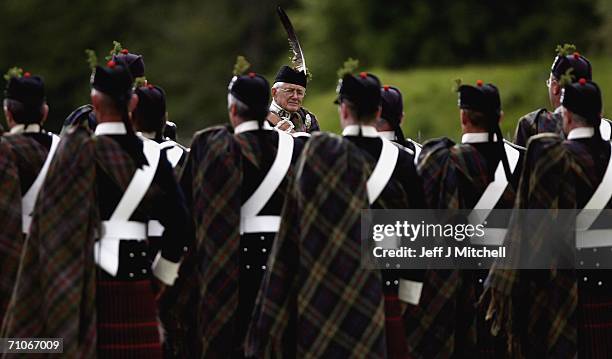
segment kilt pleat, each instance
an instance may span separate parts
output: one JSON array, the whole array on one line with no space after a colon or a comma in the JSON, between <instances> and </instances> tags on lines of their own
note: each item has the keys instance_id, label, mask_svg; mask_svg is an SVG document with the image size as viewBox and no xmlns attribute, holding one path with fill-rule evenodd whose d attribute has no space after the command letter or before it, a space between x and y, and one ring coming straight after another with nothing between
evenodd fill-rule
<instances>
[{"instance_id":1,"label":"kilt pleat","mask_svg":"<svg viewBox=\"0 0 612 359\"><path fill-rule=\"evenodd\" d=\"M392 359L401 359L409 357L405 330L401 313L401 306L397 294L391 294L385 293L384 299L385 309L385 326L387 345L387 358Z\"/></svg>"},{"instance_id":2,"label":"kilt pleat","mask_svg":"<svg viewBox=\"0 0 612 359\"><path fill-rule=\"evenodd\" d=\"M162 357L159 327L157 317L156 303L150 280L131 281L98 280L97 293L98 358L142 358L153 359Z\"/></svg>"},{"instance_id":3,"label":"kilt pleat","mask_svg":"<svg viewBox=\"0 0 612 359\"><path fill-rule=\"evenodd\" d=\"M579 358L609 358L612 352L612 293L592 292L588 290L580 290L579 295L578 326L578 348Z\"/></svg>"}]
</instances>

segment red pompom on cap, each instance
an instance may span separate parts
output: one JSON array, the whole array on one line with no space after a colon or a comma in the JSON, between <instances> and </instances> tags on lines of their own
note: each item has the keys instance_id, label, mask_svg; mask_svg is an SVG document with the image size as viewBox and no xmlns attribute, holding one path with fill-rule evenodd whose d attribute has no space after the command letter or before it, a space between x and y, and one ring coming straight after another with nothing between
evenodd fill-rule
<instances>
[{"instance_id":1,"label":"red pompom on cap","mask_svg":"<svg viewBox=\"0 0 612 359\"><path fill-rule=\"evenodd\" d=\"M110 60L110 61L107 62L107 67L112 68L114 68L116 65L115 61Z\"/></svg>"},{"instance_id":2,"label":"red pompom on cap","mask_svg":"<svg viewBox=\"0 0 612 359\"><path fill-rule=\"evenodd\" d=\"M587 81L585 78L580 78L579 80L579 84L583 86L586 85Z\"/></svg>"},{"instance_id":3,"label":"red pompom on cap","mask_svg":"<svg viewBox=\"0 0 612 359\"><path fill-rule=\"evenodd\" d=\"M25 72L23 76L26 77L30 77L31 76L30 72Z\"/></svg>"},{"instance_id":4,"label":"red pompom on cap","mask_svg":"<svg viewBox=\"0 0 612 359\"><path fill-rule=\"evenodd\" d=\"M482 80L478 80L477 79L476 84L478 87L482 87L483 86L483 82Z\"/></svg>"},{"instance_id":5,"label":"red pompom on cap","mask_svg":"<svg viewBox=\"0 0 612 359\"><path fill-rule=\"evenodd\" d=\"M254 72L249 72L248 75L251 79L252 78L256 77L256 73Z\"/></svg>"},{"instance_id":6,"label":"red pompom on cap","mask_svg":"<svg viewBox=\"0 0 612 359\"><path fill-rule=\"evenodd\" d=\"M367 76L367 72L362 72L358 75L363 79L365 79Z\"/></svg>"},{"instance_id":7,"label":"red pompom on cap","mask_svg":"<svg viewBox=\"0 0 612 359\"><path fill-rule=\"evenodd\" d=\"M123 54L128 54L129 53L128 49L122 49L120 52Z\"/></svg>"},{"instance_id":8,"label":"red pompom on cap","mask_svg":"<svg viewBox=\"0 0 612 359\"><path fill-rule=\"evenodd\" d=\"M389 91L390 87L389 85L384 85L383 87L384 91Z\"/></svg>"},{"instance_id":9,"label":"red pompom on cap","mask_svg":"<svg viewBox=\"0 0 612 359\"><path fill-rule=\"evenodd\" d=\"M579 52L574 52L573 57L574 55L574 59L578 60L580 57L580 56Z\"/></svg>"}]
</instances>

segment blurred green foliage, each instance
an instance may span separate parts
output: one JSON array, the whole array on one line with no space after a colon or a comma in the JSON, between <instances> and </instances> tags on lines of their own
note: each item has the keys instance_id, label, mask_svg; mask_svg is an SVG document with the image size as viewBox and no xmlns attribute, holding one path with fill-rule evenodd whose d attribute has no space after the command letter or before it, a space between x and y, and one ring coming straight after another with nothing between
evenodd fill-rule
<instances>
[{"instance_id":1,"label":"blurred green foliage","mask_svg":"<svg viewBox=\"0 0 612 359\"><path fill-rule=\"evenodd\" d=\"M519 118L527 113L540 108L552 109L549 102L547 88L544 81L548 78L552 57L550 61L532 61L518 65L475 65L439 68L427 68L405 71L398 71L375 69L367 69L381 78L381 83L396 86L402 91L405 116L402 126L405 135L421 142L428 138L445 136L460 140L460 125L456 94L453 90L456 78L461 78L463 83L474 84L479 79L498 86L501 96L504 115L501 125L504 136L509 139L513 138L516 125ZM328 91L307 96L305 104L307 108L315 113L323 130L340 132L340 128L337 105L332 103L337 94L330 88ZM606 80L612 77L612 59L603 57L590 58L593 66L593 79L601 86L604 102L604 116L611 117L612 102L612 83Z\"/></svg>"},{"instance_id":2,"label":"blurred green foliage","mask_svg":"<svg viewBox=\"0 0 612 359\"><path fill-rule=\"evenodd\" d=\"M554 47L560 42L574 42L584 54L606 53L612 31L608 20L612 19L612 7L603 0L518 0L514 1L440 0L381 1L373 0L298 0L236 0L216 1L186 0L171 2L159 0L53 0L2 0L0 4L0 71L18 65L45 78L50 108L49 129L56 130L71 110L89 101L89 71L83 49L93 48L101 59L112 46L112 40L119 40L127 49L145 56L147 80L166 89L171 120L177 122L182 142L187 142L194 130L226 121L226 90L236 56L245 55L252 64L252 69L272 77L279 66L288 62L289 53L285 35L275 13L277 3L284 7L293 21L304 48L308 65L315 74L306 101L328 121L328 100L336 83L335 71L348 56L357 57L366 68L387 69L379 72L386 83L396 81L406 92L408 134L421 127L423 137L437 134L433 113L453 103L449 80L463 73L466 80L476 78L483 69L502 85L508 107L529 93L536 94L549 63L540 66L520 64L540 58L552 59ZM490 66L460 66L492 63L518 63L517 68L502 64L499 71ZM525 69L525 77L516 75L515 69Z\"/></svg>"}]
</instances>

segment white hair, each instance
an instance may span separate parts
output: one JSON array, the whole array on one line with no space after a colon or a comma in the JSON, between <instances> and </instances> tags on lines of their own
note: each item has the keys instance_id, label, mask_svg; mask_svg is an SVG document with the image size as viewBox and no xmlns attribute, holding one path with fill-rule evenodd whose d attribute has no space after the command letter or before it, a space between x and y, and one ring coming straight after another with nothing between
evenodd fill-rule
<instances>
[{"instance_id":1,"label":"white hair","mask_svg":"<svg viewBox=\"0 0 612 359\"><path fill-rule=\"evenodd\" d=\"M283 82L275 82L272 87L274 89L278 89L282 87L284 85L288 84L301 87L305 89L305 87L301 86L301 85L289 83Z\"/></svg>"},{"instance_id":2,"label":"white hair","mask_svg":"<svg viewBox=\"0 0 612 359\"><path fill-rule=\"evenodd\" d=\"M249 110L249 106L235 97L232 93L228 93L228 109L232 107L231 106L235 105L236 107L236 112L238 116L245 117L249 117L248 114Z\"/></svg>"}]
</instances>

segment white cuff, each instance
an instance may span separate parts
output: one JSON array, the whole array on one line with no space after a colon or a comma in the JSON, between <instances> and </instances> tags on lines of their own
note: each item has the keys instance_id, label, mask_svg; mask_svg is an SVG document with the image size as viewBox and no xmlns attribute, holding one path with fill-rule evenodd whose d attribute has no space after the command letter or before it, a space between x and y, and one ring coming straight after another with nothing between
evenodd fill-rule
<instances>
[{"instance_id":1,"label":"white cuff","mask_svg":"<svg viewBox=\"0 0 612 359\"><path fill-rule=\"evenodd\" d=\"M400 279L399 283L398 294L399 299L410 304L417 305L419 304L419 302L423 286L422 282L411 281L411 280Z\"/></svg>"},{"instance_id":2,"label":"white cuff","mask_svg":"<svg viewBox=\"0 0 612 359\"><path fill-rule=\"evenodd\" d=\"M174 284L174 282L178 276L178 271L180 262L176 263L170 261L162 257L160 251L157 255L153 263L153 274L161 281L165 284L170 286Z\"/></svg>"}]
</instances>

